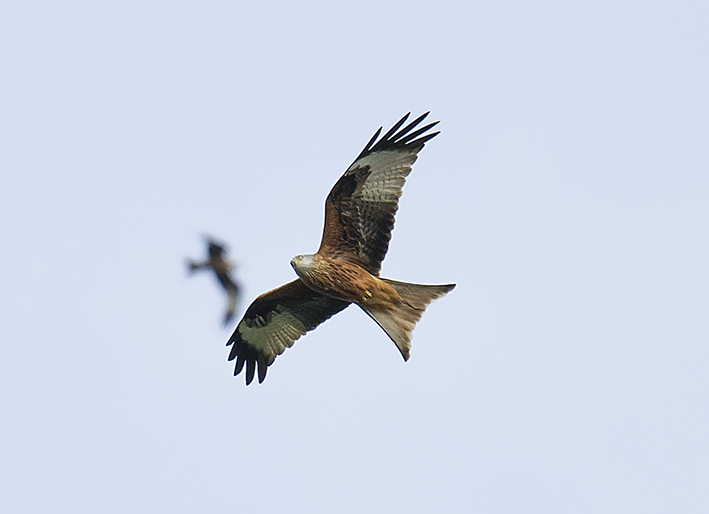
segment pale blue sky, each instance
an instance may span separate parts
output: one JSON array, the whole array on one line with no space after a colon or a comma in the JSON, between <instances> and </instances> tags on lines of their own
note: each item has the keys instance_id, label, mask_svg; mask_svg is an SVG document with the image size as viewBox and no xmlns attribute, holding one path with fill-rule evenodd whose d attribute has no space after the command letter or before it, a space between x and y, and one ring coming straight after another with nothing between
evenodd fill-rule
<instances>
[{"instance_id":1,"label":"pale blue sky","mask_svg":"<svg viewBox=\"0 0 709 514\"><path fill-rule=\"evenodd\" d=\"M288 512L293 513L550 513L707 512L709 508L709 348L709 198L708 6L701 2L367 2L350 3L127 2L27 2L0 5L0 232L2 239L0 398L0 511L18 513ZM357 308L336 315L277 359L264 384L245 387L243 376L234 378L224 345L231 331L220 328L224 299L210 277L186 278L183 258L203 255L202 232L229 242L247 300L294 277L289 259L318 249L326 194L379 126L391 126L402 114L429 111L443 132L424 148L406 185L383 275L401 281L459 284L454 291L431 306L414 333L412 358L405 364L387 336Z\"/></svg>"}]
</instances>

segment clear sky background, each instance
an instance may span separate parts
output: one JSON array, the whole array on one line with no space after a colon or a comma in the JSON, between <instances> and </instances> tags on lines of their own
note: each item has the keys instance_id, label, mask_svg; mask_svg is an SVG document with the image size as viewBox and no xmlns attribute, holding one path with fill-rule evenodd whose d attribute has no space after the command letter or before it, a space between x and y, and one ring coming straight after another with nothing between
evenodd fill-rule
<instances>
[{"instance_id":1,"label":"clear sky background","mask_svg":"<svg viewBox=\"0 0 709 514\"><path fill-rule=\"evenodd\" d=\"M0 305L0 511L16 513L393 513L547 513L709 512L709 479L709 153L709 9L707 2L299 2L141 2L4 2L0 7L0 230L2 235ZM289 259L315 250L320 242L325 195L378 127L430 109L442 132L423 149L404 191L383 275L398 280L459 285L429 308L414 334L412 358L405 364L394 345L366 315L352 306L300 340L271 366L266 382L245 387L243 375L234 378L225 343L234 327L220 328L225 299L210 275L187 278L183 259L204 255L203 232L229 242L244 294L238 317L255 296L294 278Z\"/></svg>"}]
</instances>

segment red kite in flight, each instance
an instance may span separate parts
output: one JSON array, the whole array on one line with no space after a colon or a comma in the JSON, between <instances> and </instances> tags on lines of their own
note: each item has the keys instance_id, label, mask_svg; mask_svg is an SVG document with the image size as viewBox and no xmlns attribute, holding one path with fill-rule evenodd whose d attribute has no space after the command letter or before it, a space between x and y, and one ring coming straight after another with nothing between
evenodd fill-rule
<instances>
[{"instance_id":1,"label":"red kite in flight","mask_svg":"<svg viewBox=\"0 0 709 514\"><path fill-rule=\"evenodd\" d=\"M204 261L200 262L192 260L188 260L188 270L190 273L198 270L211 269L226 292L228 297L228 301L223 323L226 326L232 319L234 315L239 294L239 288L229 274L234 265L224 258L226 251L224 246L211 239L207 238L206 241L208 245L208 259Z\"/></svg>"},{"instance_id":2,"label":"red kite in flight","mask_svg":"<svg viewBox=\"0 0 709 514\"><path fill-rule=\"evenodd\" d=\"M374 135L354 162L337 182L326 199L324 231L320 247L316 254L295 256L290 262L299 278L274 290L261 295L251 304L226 345L232 345L228 360L236 359L234 375L239 374L246 365L246 385L252 383L257 365L259 382L264 382L268 366L300 337L352 303L356 304L376 322L394 342L405 360L409 359L412 331L429 303L453 289L456 285L421 285L401 282L379 277L382 262L387 251L403 186L419 151L440 132L427 133L438 121L415 129L428 114L427 112L400 130L410 114L405 115L380 139L381 127Z\"/></svg>"}]
</instances>

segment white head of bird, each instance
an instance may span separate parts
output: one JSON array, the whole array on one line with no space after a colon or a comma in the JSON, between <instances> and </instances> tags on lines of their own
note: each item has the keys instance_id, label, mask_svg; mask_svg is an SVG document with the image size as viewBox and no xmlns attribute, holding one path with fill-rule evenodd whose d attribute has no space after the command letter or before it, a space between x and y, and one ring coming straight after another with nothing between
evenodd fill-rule
<instances>
[{"instance_id":1,"label":"white head of bird","mask_svg":"<svg viewBox=\"0 0 709 514\"><path fill-rule=\"evenodd\" d=\"M299 255L295 257L290 261L291 265L299 276L312 270L315 267L314 256L315 255L310 254L306 255Z\"/></svg>"}]
</instances>

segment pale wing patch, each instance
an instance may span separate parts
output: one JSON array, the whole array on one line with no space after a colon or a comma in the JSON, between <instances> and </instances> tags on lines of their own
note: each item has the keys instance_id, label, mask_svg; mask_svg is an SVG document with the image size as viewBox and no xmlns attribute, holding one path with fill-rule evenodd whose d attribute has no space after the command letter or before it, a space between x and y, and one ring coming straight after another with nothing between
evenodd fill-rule
<instances>
[{"instance_id":1,"label":"pale wing patch","mask_svg":"<svg viewBox=\"0 0 709 514\"><path fill-rule=\"evenodd\" d=\"M261 326L257 325L249 328L245 322L240 323L238 330L241 335L242 339L260 353L266 356L268 365L272 364L276 357L284 352L286 348L291 347L298 338L305 334L308 330L300 320L287 311L275 311L266 326Z\"/></svg>"},{"instance_id":2,"label":"pale wing patch","mask_svg":"<svg viewBox=\"0 0 709 514\"><path fill-rule=\"evenodd\" d=\"M370 166L371 172L367 178L358 188L354 196L364 201L396 201L400 196L406 178L411 171L411 167L418 157L414 154L400 151L380 151L358 159L348 170L348 173L359 167Z\"/></svg>"}]
</instances>

